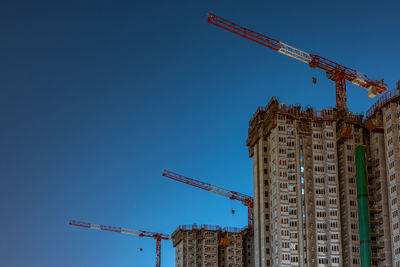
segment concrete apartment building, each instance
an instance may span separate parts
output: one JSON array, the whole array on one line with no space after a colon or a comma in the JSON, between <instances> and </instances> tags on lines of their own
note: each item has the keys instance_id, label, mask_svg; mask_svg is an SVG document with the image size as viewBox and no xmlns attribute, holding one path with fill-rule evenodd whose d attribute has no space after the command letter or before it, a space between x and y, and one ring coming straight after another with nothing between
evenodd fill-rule
<instances>
[{"instance_id":1,"label":"concrete apartment building","mask_svg":"<svg viewBox=\"0 0 400 267\"><path fill-rule=\"evenodd\" d=\"M253 161L254 200L254 228L221 228L217 226L180 226L172 235L176 249L176 266L254 266L258 267L279 266L361 266L360 235L355 152L357 145L365 145L367 154L369 217L371 238L372 266L400 267L400 231L399 227L400 191L398 187L400 183L400 96L398 91L392 91L383 96L367 111L366 118L348 111L338 111L333 108L326 108L320 111L307 107L285 105L273 97L265 108L259 108L250 121L247 143L249 154Z\"/></svg>"},{"instance_id":2,"label":"concrete apartment building","mask_svg":"<svg viewBox=\"0 0 400 267\"><path fill-rule=\"evenodd\" d=\"M248 228L238 228L228 227L222 228L218 226L204 225L187 225L183 226L179 226L171 235L175 249L175 267L238 267L247 266L244 260L245 255L244 254L243 244L248 232Z\"/></svg>"},{"instance_id":3,"label":"concrete apartment building","mask_svg":"<svg viewBox=\"0 0 400 267\"><path fill-rule=\"evenodd\" d=\"M253 164L255 219L254 232L255 266L343 266L342 224L340 211L339 190L339 176L337 139L341 139L341 147L351 142L348 128L359 128L363 118L349 112L338 114L332 109L325 109L321 111L315 111L310 108L303 110L298 106L287 106L273 98L265 108L259 108L251 120L249 130L249 136L247 143L250 155L253 159ZM359 260L357 252L348 251L348 258L355 258ZM348 227L348 233L357 235L359 229ZM343 119L344 125L338 123L337 118L339 114ZM337 133L338 128L344 128L343 132ZM351 210L345 210L349 215ZM354 154L354 150L347 153Z\"/></svg>"},{"instance_id":4,"label":"concrete apartment building","mask_svg":"<svg viewBox=\"0 0 400 267\"><path fill-rule=\"evenodd\" d=\"M389 92L378 101L367 113L367 119L348 111L339 112L335 109L327 108L320 111L283 104L273 97L265 108L259 108L250 121L247 144L250 156L253 160L254 202L255 223L254 230L254 266L361 266L355 149L359 144L367 147L368 190L372 255L372 266L391 266L400 267L399 194L397 187L400 182L400 114L399 93Z\"/></svg>"},{"instance_id":5,"label":"concrete apartment building","mask_svg":"<svg viewBox=\"0 0 400 267\"><path fill-rule=\"evenodd\" d=\"M372 249L372 258L374 266L389 266L400 267L400 237L399 224L400 192L398 188L400 184L400 112L399 95L398 91L392 91L387 93L367 111L367 116L366 125L370 133L370 161L368 162L369 168L369 199L371 227ZM400 89L400 83L396 89Z\"/></svg>"}]
</instances>

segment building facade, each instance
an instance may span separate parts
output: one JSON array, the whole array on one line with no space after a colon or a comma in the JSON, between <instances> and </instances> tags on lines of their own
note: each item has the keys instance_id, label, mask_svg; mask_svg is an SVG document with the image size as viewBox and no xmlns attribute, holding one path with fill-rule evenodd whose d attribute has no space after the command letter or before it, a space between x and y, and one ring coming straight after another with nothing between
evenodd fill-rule
<instances>
[{"instance_id":1,"label":"building facade","mask_svg":"<svg viewBox=\"0 0 400 267\"><path fill-rule=\"evenodd\" d=\"M245 260L249 254L244 254L243 244L246 243L246 238L249 230L245 228L222 227L209 225L184 225L178 227L171 235L175 249L175 267L238 267L249 266Z\"/></svg>"},{"instance_id":2,"label":"building facade","mask_svg":"<svg viewBox=\"0 0 400 267\"><path fill-rule=\"evenodd\" d=\"M250 228L222 228L215 226L180 226L173 234L174 247L176 248L176 266L220 266L224 267L249 266L263 267L316 266L361 266L360 237L355 148L360 145L366 147L367 154L369 217L371 240L372 266L400 267L400 213L400 92L392 91L383 96L367 112L366 118L348 111L339 111L333 108L326 108L320 111L307 107L286 105L273 97L266 107L259 108L250 120L247 144L253 164L254 206L254 225Z\"/></svg>"},{"instance_id":3,"label":"building facade","mask_svg":"<svg viewBox=\"0 0 400 267\"><path fill-rule=\"evenodd\" d=\"M396 91L391 91L382 96L367 112L366 126L370 132L370 147L369 176L369 198L370 210L373 264L376 266L391 266L400 267L400 240L399 223L400 193L399 189L400 181L400 114L399 93ZM398 90L400 89L400 84L398 84Z\"/></svg>"},{"instance_id":4,"label":"building facade","mask_svg":"<svg viewBox=\"0 0 400 267\"><path fill-rule=\"evenodd\" d=\"M342 147L351 141L348 128L360 128L362 117L347 113L338 114L332 109L325 109L321 111L315 111L310 108L302 110L300 106L287 106L273 98L265 108L260 108L250 121L248 144L250 156L253 160L254 199L255 209L254 242L255 266L343 266L342 224L348 224L341 221L339 194L340 175L338 165L338 138ZM356 251L347 253L350 258L357 257ZM350 228L348 232L358 234L357 229ZM343 119L344 125L339 124L338 115ZM345 212L350 214L350 210L346 207Z\"/></svg>"},{"instance_id":5,"label":"building facade","mask_svg":"<svg viewBox=\"0 0 400 267\"><path fill-rule=\"evenodd\" d=\"M255 221L254 230L254 266L361 266L358 202L355 151L357 146L362 145L367 148L368 191L372 256L372 266L391 266L400 267L400 234L399 225L400 191L398 187L400 183L400 98L398 92L389 92L378 101L367 113L367 118L348 111L339 111L330 107L317 112L310 107L291 106L283 104L273 97L265 108L259 108L250 121L247 144L250 156L253 160L254 204Z\"/></svg>"}]
</instances>

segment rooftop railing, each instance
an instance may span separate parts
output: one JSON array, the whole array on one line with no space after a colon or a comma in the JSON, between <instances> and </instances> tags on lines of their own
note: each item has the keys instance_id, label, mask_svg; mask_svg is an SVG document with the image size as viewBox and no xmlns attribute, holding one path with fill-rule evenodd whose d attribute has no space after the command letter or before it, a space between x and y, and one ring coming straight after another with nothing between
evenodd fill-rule
<instances>
[{"instance_id":1,"label":"rooftop railing","mask_svg":"<svg viewBox=\"0 0 400 267\"><path fill-rule=\"evenodd\" d=\"M202 225L193 224L195 225L179 225L175 231L173 232L172 236L177 232L181 230L187 230L185 231L196 230L203 230L218 231L234 233L239 233L246 229L246 227L241 228L237 227L223 227L216 225L200 224Z\"/></svg>"},{"instance_id":2,"label":"rooftop railing","mask_svg":"<svg viewBox=\"0 0 400 267\"><path fill-rule=\"evenodd\" d=\"M368 119L379 109L388 102L390 101L399 95L398 91L396 90L391 90L393 91L389 91L380 97L377 102L376 102L367 110L366 114L366 118Z\"/></svg>"}]
</instances>

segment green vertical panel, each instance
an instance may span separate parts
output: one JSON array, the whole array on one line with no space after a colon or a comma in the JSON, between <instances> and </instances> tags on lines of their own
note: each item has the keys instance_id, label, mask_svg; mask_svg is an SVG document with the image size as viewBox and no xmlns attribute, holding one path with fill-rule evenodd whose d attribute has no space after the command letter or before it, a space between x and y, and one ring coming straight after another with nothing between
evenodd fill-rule
<instances>
[{"instance_id":1,"label":"green vertical panel","mask_svg":"<svg viewBox=\"0 0 400 267\"><path fill-rule=\"evenodd\" d=\"M360 238L361 252L361 267L368 267L372 266L371 249L371 239L370 230L368 202L368 187L367 174L366 155L366 151L365 146L360 145L356 147L356 162L357 184L358 205L359 215Z\"/></svg>"}]
</instances>

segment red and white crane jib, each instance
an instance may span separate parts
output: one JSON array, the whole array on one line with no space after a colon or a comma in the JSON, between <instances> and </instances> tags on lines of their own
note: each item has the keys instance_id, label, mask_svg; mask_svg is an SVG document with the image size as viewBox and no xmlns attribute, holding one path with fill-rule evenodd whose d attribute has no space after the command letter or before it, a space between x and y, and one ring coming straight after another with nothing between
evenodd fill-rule
<instances>
[{"instance_id":1,"label":"red and white crane jib","mask_svg":"<svg viewBox=\"0 0 400 267\"><path fill-rule=\"evenodd\" d=\"M377 94L381 94L387 90L388 86L381 80L373 80L369 78L364 74L353 69L346 67L320 56L311 54L279 41L241 26L230 21L222 18L208 12L208 22L236 34L288 56L308 64L309 66L313 68L317 67L324 70L333 76L332 79L335 80L335 75L340 74L341 77L354 84L369 90L374 89ZM373 96L372 92L369 96Z\"/></svg>"},{"instance_id":2,"label":"red and white crane jib","mask_svg":"<svg viewBox=\"0 0 400 267\"><path fill-rule=\"evenodd\" d=\"M167 177L177 181L191 185L211 192L227 197L234 200L238 200L242 202L243 204L247 206L251 203L253 203L253 198L250 196L237 192L218 187L217 186L184 176L167 170L163 170L162 176Z\"/></svg>"},{"instance_id":3,"label":"red and white crane jib","mask_svg":"<svg viewBox=\"0 0 400 267\"><path fill-rule=\"evenodd\" d=\"M102 225L90 223L71 220L69 223L71 225L88 228L97 230L101 230L114 232L124 234L133 235L143 237L150 237L155 239L166 240L171 240L170 236L166 234L162 234L153 232L139 230L129 229L121 227L111 226Z\"/></svg>"},{"instance_id":4,"label":"red and white crane jib","mask_svg":"<svg viewBox=\"0 0 400 267\"><path fill-rule=\"evenodd\" d=\"M102 225L83 222L71 220L69 223L70 225L99 230L109 231L119 233L133 235L141 237L150 237L156 240L156 267L161 267L161 240L172 240L169 235L165 234L146 231L130 229L119 227Z\"/></svg>"},{"instance_id":5,"label":"red and white crane jib","mask_svg":"<svg viewBox=\"0 0 400 267\"><path fill-rule=\"evenodd\" d=\"M254 201L253 197L237 192L218 187L211 184L207 183L194 179L180 175L176 173L170 171L164 170L162 174L165 177L187 184L221 195L229 198L232 200L238 200L242 202L242 204L248 207L248 224L249 226L254 224Z\"/></svg>"}]
</instances>

